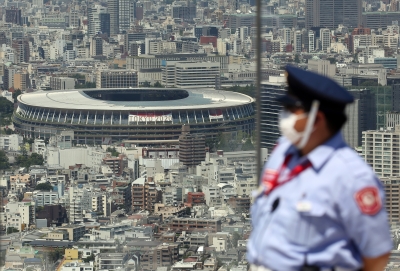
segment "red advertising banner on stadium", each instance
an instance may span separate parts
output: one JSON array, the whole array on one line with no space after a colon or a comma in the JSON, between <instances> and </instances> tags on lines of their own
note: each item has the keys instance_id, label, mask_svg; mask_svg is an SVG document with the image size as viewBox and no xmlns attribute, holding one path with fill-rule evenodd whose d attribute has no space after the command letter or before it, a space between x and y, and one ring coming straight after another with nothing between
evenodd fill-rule
<instances>
[{"instance_id":1,"label":"red advertising banner on stadium","mask_svg":"<svg viewBox=\"0 0 400 271\"><path fill-rule=\"evenodd\" d=\"M223 114L221 109L213 109L209 111L210 117L209 115L210 119L219 119L223 118Z\"/></svg>"},{"instance_id":2,"label":"red advertising banner on stadium","mask_svg":"<svg viewBox=\"0 0 400 271\"><path fill-rule=\"evenodd\" d=\"M167 112L163 111L165 112L130 112L129 117L129 122L157 122L172 121L172 114L171 112Z\"/></svg>"}]
</instances>

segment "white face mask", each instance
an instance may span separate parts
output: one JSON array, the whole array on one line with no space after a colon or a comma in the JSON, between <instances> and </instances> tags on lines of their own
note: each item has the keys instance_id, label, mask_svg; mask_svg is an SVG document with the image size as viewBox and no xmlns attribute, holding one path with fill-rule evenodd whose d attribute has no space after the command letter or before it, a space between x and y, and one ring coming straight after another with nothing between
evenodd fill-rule
<instances>
[{"instance_id":1,"label":"white face mask","mask_svg":"<svg viewBox=\"0 0 400 271\"><path fill-rule=\"evenodd\" d=\"M279 120L279 126L281 134L294 144L297 148L302 149L307 143L312 132L316 116L319 106L319 101L313 101L311 108L310 113L305 113L298 115L285 110L280 113ZM297 120L304 118L308 116L308 118L304 132L298 132L294 127Z\"/></svg>"},{"instance_id":2,"label":"white face mask","mask_svg":"<svg viewBox=\"0 0 400 271\"><path fill-rule=\"evenodd\" d=\"M279 127L281 134L294 144L298 143L302 137L304 133L305 132L299 132L294 128L296 121L305 118L308 114L305 113L300 115L297 115L286 110L284 110L280 112L279 119Z\"/></svg>"}]
</instances>

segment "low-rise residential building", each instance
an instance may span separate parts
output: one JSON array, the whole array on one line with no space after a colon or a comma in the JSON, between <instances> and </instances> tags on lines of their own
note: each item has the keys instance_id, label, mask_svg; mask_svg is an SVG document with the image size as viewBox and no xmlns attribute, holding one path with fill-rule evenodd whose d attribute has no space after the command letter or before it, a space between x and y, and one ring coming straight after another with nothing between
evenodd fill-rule
<instances>
[{"instance_id":1,"label":"low-rise residential building","mask_svg":"<svg viewBox=\"0 0 400 271\"><path fill-rule=\"evenodd\" d=\"M77 241L82 237L83 237L86 232L85 227L84 225L71 225L73 224L65 226L58 227L59 230L64 230L68 232L68 240L73 241Z\"/></svg>"},{"instance_id":2,"label":"low-rise residential building","mask_svg":"<svg viewBox=\"0 0 400 271\"><path fill-rule=\"evenodd\" d=\"M112 271L124 268L125 264L129 259L129 255L126 253L99 253L97 257L97 262L99 270L107 270Z\"/></svg>"},{"instance_id":3,"label":"low-rise residential building","mask_svg":"<svg viewBox=\"0 0 400 271\"><path fill-rule=\"evenodd\" d=\"M2 149L6 151L18 151L20 147L20 146L23 142L23 137L19 135L15 134L10 134L12 135L4 135L0 136L0 149Z\"/></svg>"},{"instance_id":4,"label":"low-rise residential building","mask_svg":"<svg viewBox=\"0 0 400 271\"><path fill-rule=\"evenodd\" d=\"M170 243L168 244L163 244L156 247L150 249L143 254L140 259L141 268L145 271L149 271L156 270L160 267L169 267L179 260L179 244L175 243Z\"/></svg>"}]
</instances>

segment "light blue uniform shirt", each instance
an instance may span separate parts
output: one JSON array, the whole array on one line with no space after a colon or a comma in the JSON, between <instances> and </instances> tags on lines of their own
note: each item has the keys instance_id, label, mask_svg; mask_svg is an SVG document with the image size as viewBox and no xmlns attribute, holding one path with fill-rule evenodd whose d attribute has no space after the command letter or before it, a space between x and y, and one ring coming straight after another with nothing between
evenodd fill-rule
<instances>
[{"instance_id":1,"label":"light blue uniform shirt","mask_svg":"<svg viewBox=\"0 0 400 271\"><path fill-rule=\"evenodd\" d=\"M278 187L267 196L261 194L255 200L251 208L252 222L253 229L248 244L247 259L251 264L260 265L276 271L298 271L305 262L310 265L314 265L324 268L339 267L357 270L362 267L362 257L376 257L392 251L392 242L387 215L384 206L374 215L363 214L354 196L362 189L368 187L377 187L383 206L384 200L384 191L380 182L370 167L364 163L357 153L347 146L342 137L341 133L338 133L324 144L316 148L305 157L300 157L296 148L285 138L281 138L264 169L272 169L279 170L287 154L293 155L283 176L297 165L308 159L312 165L290 181ZM307 203L307 211L299 211L299 203ZM272 212L272 205L279 197L279 206Z\"/></svg>"}]
</instances>

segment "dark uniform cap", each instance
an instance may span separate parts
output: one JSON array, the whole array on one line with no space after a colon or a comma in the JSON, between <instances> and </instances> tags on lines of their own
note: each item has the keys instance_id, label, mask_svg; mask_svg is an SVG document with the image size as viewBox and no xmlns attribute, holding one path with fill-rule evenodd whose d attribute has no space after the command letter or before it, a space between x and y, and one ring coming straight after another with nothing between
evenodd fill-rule
<instances>
[{"instance_id":1,"label":"dark uniform cap","mask_svg":"<svg viewBox=\"0 0 400 271\"><path fill-rule=\"evenodd\" d=\"M307 71L291 66L286 66L288 89L287 94L280 97L277 100L284 105L289 106L302 106L308 110L314 100L318 100L320 103L320 109L324 111L339 112L343 112L346 105L352 103L354 100L353 96L345 89L340 86L334 81L326 77L313 72Z\"/></svg>"}]
</instances>

